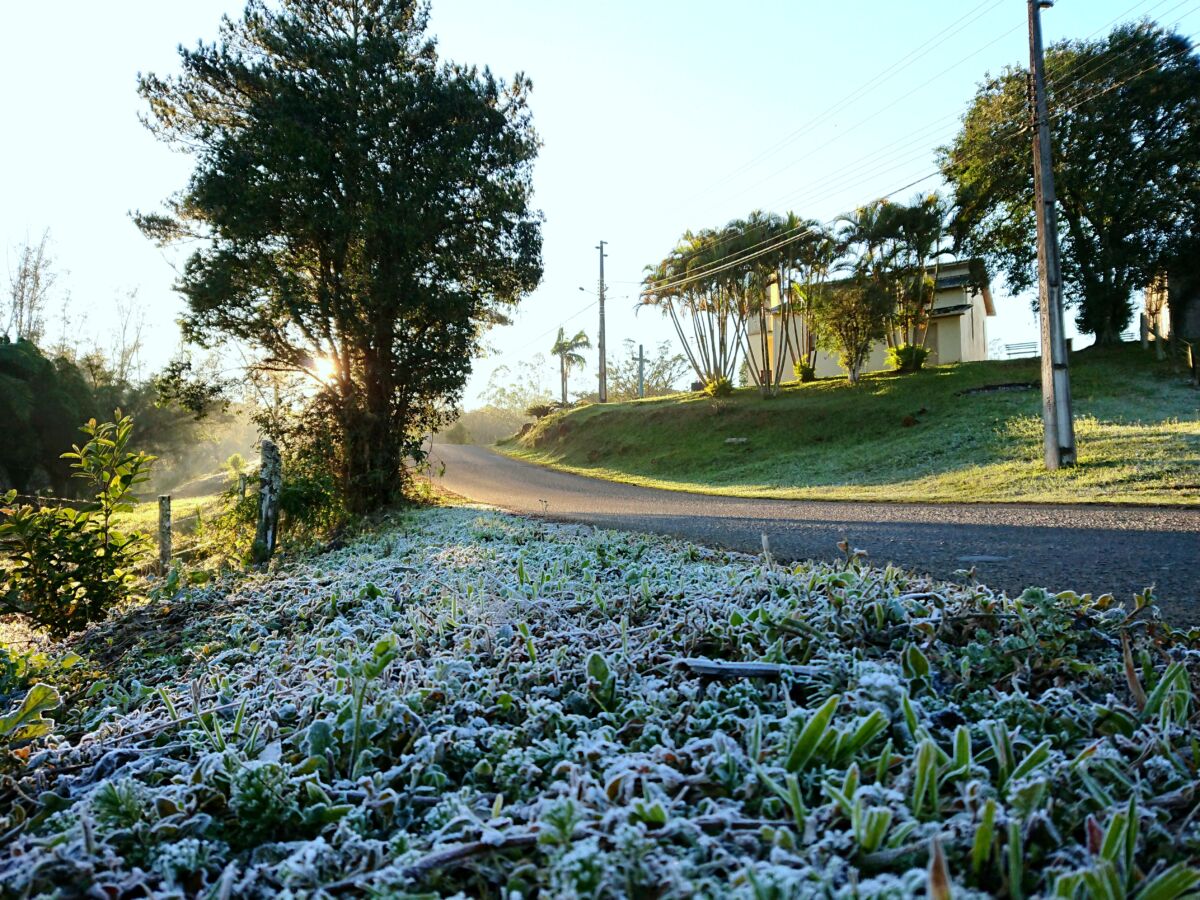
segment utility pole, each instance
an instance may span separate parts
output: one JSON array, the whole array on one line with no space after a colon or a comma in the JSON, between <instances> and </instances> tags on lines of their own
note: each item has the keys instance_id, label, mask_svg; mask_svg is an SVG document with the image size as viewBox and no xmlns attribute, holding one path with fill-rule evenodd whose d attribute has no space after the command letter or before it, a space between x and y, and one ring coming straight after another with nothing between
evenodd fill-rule
<instances>
[{"instance_id":1,"label":"utility pole","mask_svg":"<svg viewBox=\"0 0 1200 900\"><path fill-rule=\"evenodd\" d=\"M644 399L645 395L644 370L645 357L644 356L644 346L639 343L638 370L638 393L639 399Z\"/></svg>"},{"instance_id":2,"label":"utility pole","mask_svg":"<svg viewBox=\"0 0 1200 900\"><path fill-rule=\"evenodd\" d=\"M599 363L599 385L598 398L600 403L607 403L607 382L606 359L605 330L605 297L604 260L606 256L604 252L605 241L601 240L596 248L599 252L599 332L598 341Z\"/></svg>"},{"instance_id":3,"label":"utility pole","mask_svg":"<svg viewBox=\"0 0 1200 900\"><path fill-rule=\"evenodd\" d=\"M1076 464L1076 450L1066 345L1063 327L1062 285L1056 219L1056 200L1051 155L1049 120L1045 89L1043 46L1041 30L1041 9L1052 6L1054 0L1028 0L1031 69L1032 117L1034 145L1035 212L1037 224L1039 290L1045 467L1050 470Z\"/></svg>"}]
</instances>

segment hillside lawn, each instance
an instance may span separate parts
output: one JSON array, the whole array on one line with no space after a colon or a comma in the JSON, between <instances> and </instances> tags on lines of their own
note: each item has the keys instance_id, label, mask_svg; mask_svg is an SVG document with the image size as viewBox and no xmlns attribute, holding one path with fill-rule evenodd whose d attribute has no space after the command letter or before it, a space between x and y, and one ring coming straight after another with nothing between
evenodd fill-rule
<instances>
[{"instance_id":1,"label":"hillside lawn","mask_svg":"<svg viewBox=\"0 0 1200 900\"><path fill-rule=\"evenodd\" d=\"M841 378L786 385L778 398L763 399L755 388L740 389L730 398L712 399L697 393L607 405L588 405L545 417L525 436L497 445L499 450L520 459L586 475L665 489L750 497L921 502L1017 502L1200 505L1200 395L1169 361L1160 362L1135 343L1115 348L1082 350L1070 358L1079 462L1074 468L1048 472L1043 468L1039 359L965 363L936 367L914 374L872 373L854 387ZM978 391L982 388L1023 384L1027 387Z\"/></svg>"}]
</instances>

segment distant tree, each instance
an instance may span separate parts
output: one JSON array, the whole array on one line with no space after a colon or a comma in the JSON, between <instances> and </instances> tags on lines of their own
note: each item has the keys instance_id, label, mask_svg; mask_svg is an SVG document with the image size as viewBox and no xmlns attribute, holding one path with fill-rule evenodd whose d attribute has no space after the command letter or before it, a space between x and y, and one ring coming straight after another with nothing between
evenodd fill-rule
<instances>
[{"instance_id":1,"label":"distant tree","mask_svg":"<svg viewBox=\"0 0 1200 900\"><path fill-rule=\"evenodd\" d=\"M547 382L548 368L545 355L538 353L530 360L518 362L515 373L509 366L501 365L492 372L482 395L484 403L498 409L525 415L525 410L534 405L552 402L553 396Z\"/></svg>"},{"instance_id":2,"label":"distant tree","mask_svg":"<svg viewBox=\"0 0 1200 900\"><path fill-rule=\"evenodd\" d=\"M57 278L49 251L50 234L47 229L36 244L27 242L18 248L16 265L9 273L9 305L6 332L15 341L28 341L36 344L40 342L44 334L46 306Z\"/></svg>"},{"instance_id":3,"label":"distant tree","mask_svg":"<svg viewBox=\"0 0 1200 900\"><path fill-rule=\"evenodd\" d=\"M428 6L415 0L250 0L240 20L224 19L218 42L180 50L182 72L174 77L142 76L139 91L149 106L149 126L160 138L195 155L197 168L167 215L139 215L142 230L156 240L199 239L177 286L186 299L185 335L201 344L233 337L261 350L262 366L300 373L312 382L311 412L327 418L340 488L353 511L365 511L396 499L407 478L404 458L422 456L421 437L447 419L463 388L480 336L541 279L540 215L530 209L532 163L540 146L528 108L530 82L520 74L507 84L484 70L438 61L434 41L427 37Z\"/></svg>"},{"instance_id":4,"label":"distant tree","mask_svg":"<svg viewBox=\"0 0 1200 900\"><path fill-rule=\"evenodd\" d=\"M4 422L4 439L0 441L0 487L12 487L25 494L49 488L56 496L66 496L72 489L70 466L59 456L76 435L79 422L92 417L95 406L94 396L80 370L66 359L50 360L31 342L23 340L12 342L3 336L0 340L0 421Z\"/></svg>"},{"instance_id":5,"label":"distant tree","mask_svg":"<svg viewBox=\"0 0 1200 900\"><path fill-rule=\"evenodd\" d=\"M587 361L578 351L582 349L591 349L591 343L583 329L570 338L565 337L564 328L560 326L556 340L550 352L559 358L560 364L561 392L561 401L563 406L569 405L568 384L570 369L575 368L582 368Z\"/></svg>"},{"instance_id":6,"label":"distant tree","mask_svg":"<svg viewBox=\"0 0 1200 900\"><path fill-rule=\"evenodd\" d=\"M719 268L727 256L728 247L719 231L709 229L698 232L686 231L673 251L661 262L646 267L641 304L655 307L672 322L680 341L681 347L698 379L703 382L732 377L737 371L741 354L741 338L745 320L742 295L731 270Z\"/></svg>"},{"instance_id":7,"label":"distant tree","mask_svg":"<svg viewBox=\"0 0 1200 900\"><path fill-rule=\"evenodd\" d=\"M891 267L895 282L895 307L890 317L887 337L889 346L898 350L907 347L924 347L928 334L941 262L946 253L947 223L948 210L944 201L937 193L914 198L909 204L890 204L884 225L892 246Z\"/></svg>"},{"instance_id":8,"label":"distant tree","mask_svg":"<svg viewBox=\"0 0 1200 900\"><path fill-rule=\"evenodd\" d=\"M654 397L675 393L681 390L679 383L689 370L690 366L684 355L671 352L672 344L665 340L645 354L644 377L645 397ZM621 401L636 399L638 395L638 368L637 346L633 340L627 339L623 342L623 356L610 362L608 369L608 391L610 400Z\"/></svg>"},{"instance_id":9,"label":"distant tree","mask_svg":"<svg viewBox=\"0 0 1200 900\"><path fill-rule=\"evenodd\" d=\"M473 443L470 431L461 418L455 422L447 429L441 433L442 438L445 443L456 445L464 445Z\"/></svg>"},{"instance_id":10,"label":"distant tree","mask_svg":"<svg viewBox=\"0 0 1200 900\"><path fill-rule=\"evenodd\" d=\"M439 432L439 440L449 443L464 443L488 445L512 436L531 419L522 411L505 410L489 405L465 411L449 429Z\"/></svg>"},{"instance_id":11,"label":"distant tree","mask_svg":"<svg viewBox=\"0 0 1200 900\"><path fill-rule=\"evenodd\" d=\"M1200 63L1187 37L1148 23L1120 26L1103 40L1060 42L1047 50L1046 65L1065 295L1078 308L1076 324L1103 344L1117 343L1133 312L1132 296L1181 255L1179 243L1196 234L1200 205ZM941 151L941 169L953 188L956 238L964 252L986 258L993 269L1004 272L1011 288L1022 291L1036 283L1035 226L1026 70L1011 66L977 91L957 139Z\"/></svg>"},{"instance_id":12,"label":"distant tree","mask_svg":"<svg viewBox=\"0 0 1200 900\"><path fill-rule=\"evenodd\" d=\"M841 365L846 369L849 383L857 385L863 367L874 344L885 337L889 317L894 307L894 297L883 283L871 277L865 269L856 267L851 277L817 294L812 305L812 314L820 344L826 349L838 353Z\"/></svg>"}]
</instances>

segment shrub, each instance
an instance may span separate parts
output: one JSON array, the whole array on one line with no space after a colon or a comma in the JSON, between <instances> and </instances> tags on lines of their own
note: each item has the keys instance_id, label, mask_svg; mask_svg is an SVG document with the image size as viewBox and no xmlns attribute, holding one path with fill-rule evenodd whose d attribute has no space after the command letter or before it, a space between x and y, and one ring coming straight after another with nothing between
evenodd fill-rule
<instances>
[{"instance_id":1,"label":"shrub","mask_svg":"<svg viewBox=\"0 0 1200 900\"><path fill-rule=\"evenodd\" d=\"M815 381L815 367L805 362L797 361L793 366L794 373L798 380L805 383Z\"/></svg>"},{"instance_id":2,"label":"shrub","mask_svg":"<svg viewBox=\"0 0 1200 900\"><path fill-rule=\"evenodd\" d=\"M887 353L887 362L897 371L908 373L916 372L922 368L930 353L929 348L919 345L906 344L899 347L889 347Z\"/></svg>"},{"instance_id":3,"label":"shrub","mask_svg":"<svg viewBox=\"0 0 1200 900\"><path fill-rule=\"evenodd\" d=\"M98 423L93 419L80 428L91 440L64 455L79 478L88 483L93 499L78 508L16 505L17 494L11 491L5 495L0 526L0 546L10 563L0 593L0 603L60 638L106 616L109 609L128 596L136 564L147 540L141 532L122 532L113 517L133 509L132 489L147 480L154 457L128 449L133 425L132 419L117 412L115 422Z\"/></svg>"},{"instance_id":4,"label":"shrub","mask_svg":"<svg viewBox=\"0 0 1200 900\"><path fill-rule=\"evenodd\" d=\"M536 419L541 419L564 407L561 403L551 402L541 402L530 405L526 410L526 414Z\"/></svg>"},{"instance_id":5,"label":"shrub","mask_svg":"<svg viewBox=\"0 0 1200 900\"><path fill-rule=\"evenodd\" d=\"M710 397L714 398L731 396L734 390L732 381L728 377L723 376L711 380L704 386L704 393Z\"/></svg>"}]
</instances>

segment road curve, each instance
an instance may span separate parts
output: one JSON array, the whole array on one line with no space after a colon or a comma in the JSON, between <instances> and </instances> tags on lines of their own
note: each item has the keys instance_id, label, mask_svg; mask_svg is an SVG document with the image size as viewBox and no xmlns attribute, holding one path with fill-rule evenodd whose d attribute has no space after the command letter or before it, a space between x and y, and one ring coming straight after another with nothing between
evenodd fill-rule
<instances>
[{"instance_id":1,"label":"road curve","mask_svg":"<svg viewBox=\"0 0 1200 900\"><path fill-rule=\"evenodd\" d=\"M992 504L936 505L777 500L703 495L646 488L580 476L518 461L479 446L435 446L433 457L446 465L439 481L444 488L469 499L511 511L600 526L674 535L710 546L760 553L764 532L777 559L829 559L839 555L835 545L844 538L867 551L873 563L889 562L944 578L973 565L983 582L1014 594L1031 585L1096 593L1110 592L1123 600L1152 584L1167 619L1179 625L1200 623L1200 511L1174 508Z\"/></svg>"}]
</instances>

